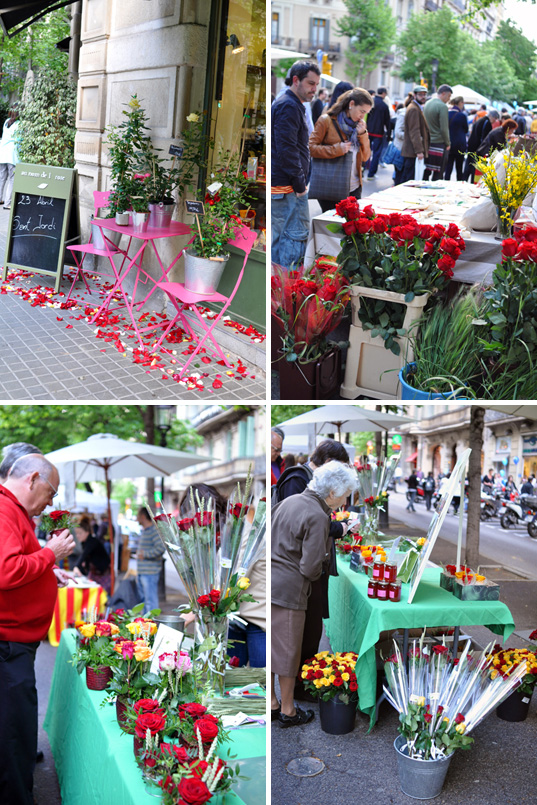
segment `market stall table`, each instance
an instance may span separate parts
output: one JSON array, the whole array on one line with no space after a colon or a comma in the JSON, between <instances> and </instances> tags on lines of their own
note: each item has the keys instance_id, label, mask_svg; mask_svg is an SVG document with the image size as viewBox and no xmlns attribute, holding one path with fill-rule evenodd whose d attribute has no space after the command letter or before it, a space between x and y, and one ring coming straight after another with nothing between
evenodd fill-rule
<instances>
[{"instance_id":1,"label":"market stall table","mask_svg":"<svg viewBox=\"0 0 537 805\"><path fill-rule=\"evenodd\" d=\"M80 619L83 613L95 608L99 614L104 613L106 601L108 597L106 592L100 585L78 582L80 584L58 588L57 598L52 621L48 633L49 642L53 646L59 646L62 631L69 625Z\"/></svg>"},{"instance_id":2,"label":"market stall table","mask_svg":"<svg viewBox=\"0 0 537 805\"><path fill-rule=\"evenodd\" d=\"M58 776L63 805L149 805L157 801L145 786L133 753L133 736L123 733L118 726L114 704L101 705L106 696L106 691L91 691L86 687L84 674L79 675L69 661L76 648L75 630L65 630L62 635L56 659L44 727L48 734ZM223 796L213 796L210 805L262 805L265 799L266 753L266 729L262 726L247 726L230 731L231 740L223 745L218 753L225 761L228 750L248 780L239 780L231 792Z\"/></svg>"},{"instance_id":3,"label":"market stall table","mask_svg":"<svg viewBox=\"0 0 537 805\"><path fill-rule=\"evenodd\" d=\"M181 257L184 250L180 251L168 266L163 263L157 248L155 241L165 239L191 234L191 229L188 225L172 221L168 227L150 228L143 232L139 232L133 225L123 226L116 224L114 219L106 219L94 218L91 223L103 230L105 247L115 281L114 285L92 318L91 323L95 322L102 313L108 310L114 295L119 290L123 298L124 303L142 348L144 347L141 334L145 329L140 329L134 315L135 308L145 305L155 290L158 282L162 280L167 280L169 272ZM149 244L154 252L162 274L158 279L154 279L149 273L142 268L142 263L145 252ZM126 249L113 249L110 241L106 236L106 232L118 232L125 236L129 239ZM132 269L137 269L132 294L128 293L124 286L124 282ZM151 283L150 289L142 301L135 302L139 282L142 286ZM135 252L134 256L130 256L129 251L133 240L142 240L141 244ZM119 253L122 257L119 267L115 264L114 259ZM141 273L146 276L140 278Z\"/></svg>"},{"instance_id":4,"label":"market stall table","mask_svg":"<svg viewBox=\"0 0 537 805\"><path fill-rule=\"evenodd\" d=\"M481 625L502 636L504 640L515 630L514 620L507 606L499 601L462 601L439 586L440 568L432 567L426 568L412 604L407 604L409 584L402 584L401 602L380 601L367 598L367 575L352 571L348 562L338 557L338 576L329 578L329 601L330 617L324 624L333 651L353 651L359 654L355 670L358 683L359 708L370 716L371 727L374 723L377 679L375 646L382 631L401 629Z\"/></svg>"},{"instance_id":5,"label":"market stall table","mask_svg":"<svg viewBox=\"0 0 537 805\"><path fill-rule=\"evenodd\" d=\"M451 222L460 226L460 219L464 211L480 200L481 196L474 186L467 183L449 182L421 183L409 182L374 194L361 200L361 208L370 203L377 213L398 212L413 215L422 223L447 225ZM454 279L459 282L472 283L490 280L494 269L501 260L501 242L495 239L495 232L481 232L473 230L469 233L463 230L461 234L465 241L466 248L457 261L454 271ZM314 217L311 222L310 237L308 241L304 263L309 267L317 254L337 256L340 249L341 235L329 231L327 224L345 220L335 215L335 211L331 210ZM442 210L438 209L441 205L435 199L435 192L446 200Z\"/></svg>"}]
</instances>

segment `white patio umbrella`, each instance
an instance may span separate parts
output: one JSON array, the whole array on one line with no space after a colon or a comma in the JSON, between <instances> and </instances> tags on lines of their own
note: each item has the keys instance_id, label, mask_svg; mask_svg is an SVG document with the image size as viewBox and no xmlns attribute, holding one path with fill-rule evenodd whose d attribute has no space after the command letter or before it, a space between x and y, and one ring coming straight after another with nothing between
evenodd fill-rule
<instances>
[{"instance_id":1,"label":"white patio umbrella","mask_svg":"<svg viewBox=\"0 0 537 805\"><path fill-rule=\"evenodd\" d=\"M310 452L315 443L316 435L323 433L338 432L339 438L342 432L387 431L396 427L414 421L409 417L370 410L358 405L339 405L333 404L319 407L290 419L280 425L286 436L307 433L310 438Z\"/></svg>"},{"instance_id":2,"label":"white patio umbrella","mask_svg":"<svg viewBox=\"0 0 537 805\"><path fill-rule=\"evenodd\" d=\"M534 420L537 420L537 405L498 404L496 405L486 405L483 407L503 413L507 415L519 416Z\"/></svg>"},{"instance_id":3,"label":"white patio umbrella","mask_svg":"<svg viewBox=\"0 0 537 805\"><path fill-rule=\"evenodd\" d=\"M112 434L94 434L85 441L52 451L45 456L58 470L61 482L75 486L79 483L95 481L104 481L106 485L108 504L108 522L112 523L110 506L109 481L121 478L150 477L167 475L195 464L213 460L208 457L149 444L124 440ZM114 583L114 540L111 538L111 587L113 593Z\"/></svg>"}]
</instances>

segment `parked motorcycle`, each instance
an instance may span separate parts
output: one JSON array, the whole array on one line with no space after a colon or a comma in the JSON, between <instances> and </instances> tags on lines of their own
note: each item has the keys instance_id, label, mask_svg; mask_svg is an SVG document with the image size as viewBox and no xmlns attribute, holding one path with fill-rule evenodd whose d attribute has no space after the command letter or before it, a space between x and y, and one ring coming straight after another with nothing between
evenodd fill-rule
<instances>
[{"instance_id":1,"label":"parked motorcycle","mask_svg":"<svg viewBox=\"0 0 537 805\"><path fill-rule=\"evenodd\" d=\"M537 539L537 513L536 513L531 521L528 523L527 528L529 536L534 539Z\"/></svg>"},{"instance_id":2,"label":"parked motorcycle","mask_svg":"<svg viewBox=\"0 0 537 805\"><path fill-rule=\"evenodd\" d=\"M506 499L501 497L502 496L498 493L490 495L483 491L481 492L481 507L480 518L483 522L496 516L500 516L505 513Z\"/></svg>"},{"instance_id":3,"label":"parked motorcycle","mask_svg":"<svg viewBox=\"0 0 537 805\"><path fill-rule=\"evenodd\" d=\"M515 527L522 523L532 524L537 514L537 497L528 495L522 495L513 501L506 501L506 510L501 516L500 521L502 528L507 529L511 527ZM537 539L537 527L535 533Z\"/></svg>"}]
</instances>

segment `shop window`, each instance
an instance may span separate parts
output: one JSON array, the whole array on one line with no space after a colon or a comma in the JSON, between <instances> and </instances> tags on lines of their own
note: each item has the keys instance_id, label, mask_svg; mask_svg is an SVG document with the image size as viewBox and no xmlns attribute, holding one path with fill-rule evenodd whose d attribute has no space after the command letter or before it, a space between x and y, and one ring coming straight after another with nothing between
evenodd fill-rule
<instances>
[{"instance_id":1,"label":"shop window","mask_svg":"<svg viewBox=\"0 0 537 805\"><path fill-rule=\"evenodd\" d=\"M272 44L279 44L279 23L280 25L279 13L273 11L272 15L271 28L271 40Z\"/></svg>"},{"instance_id":2,"label":"shop window","mask_svg":"<svg viewBox=\"0 0 537 805\"><path fill-rule=\"evenodd\" d=\"M266 209L266 40L265 32L266 5L265 0L223 0L223 25L220 33L219 50L214 80L215 90L212 112L212 135L215 141L215 157L222 151L232 151L241 155L242 169L251 178L250 195L252 199L250 211L244 210L241 214L247 224L260 234L253 248L265 251ZM279 18L275 24L279 30ZM275 22L273 14L273 32Z\"/></svg>"}]
</instances>

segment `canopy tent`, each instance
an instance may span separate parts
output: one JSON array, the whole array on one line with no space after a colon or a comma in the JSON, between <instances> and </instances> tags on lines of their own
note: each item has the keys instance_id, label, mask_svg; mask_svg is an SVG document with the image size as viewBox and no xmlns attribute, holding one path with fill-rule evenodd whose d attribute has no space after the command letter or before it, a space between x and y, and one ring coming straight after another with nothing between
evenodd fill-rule
<instances>
[{"instance_id":1,"label":"canopy tent","mask_svg":"<svg viewBox=\"0 0 537 805\"><path fill-rule=\"evenodd\" d=\"M0 24L5 35L12 37L48 13L72 4L76 0L11 0L6 6L0 5Z\"/></svg>"},{"instance_id":2,"label":"canopy tent","mask_svg":"<svg viewBox=\"0 0 537 805\"><path fill-rule=\"evenodd\" d=\"M462 96L465 103L472 104L490 104L490 99L471 89L463 85L456 85L452 86L452 98L458 96Z\"/></svg>"},{"instance_id":3,"label":"canopy tent","mask_svg":"<svg viewBox=\"0 0 537 805\"><path fill-rule=\"evenodd\" d=\"M499 404L495 405L486 405L483 407L503 413L507 415L518 416L524 417L528 419L537 420L537 405Z\"/></svg>"},{"instance_id":4,"label":"canopy tent","mask_svg":"<svg viewBox=\"0 0 537 805\"><path fill-rule=\"evenodd\" d=\"M108 503L107 507L109 522L112 522L109 488L109 481L121 478L150 477L168 475L189 466L214 459L196 454L178 451L149 444L123 440L112 434L95 434L85 441L48 453L45 457L56 466L60 475L60 480L74 490L76 483L100 480L106 483ZM114 585L114 541L111 539L111 557L112 593ZM119 533L116 529L116 540Z\"/></svg>"},{"instance_id":5,"label":"canopy tent","mask_svg":"<svg viewBox=\"0 0 537 805\"><path fill-rule=\"evenodd\" d=\"M302 59L311 61L312 57L308 54L276 47L271 46L270 53L271 61L275 61L283 59L293 59L297 60Z\"/></svg>"}]
</instances>

